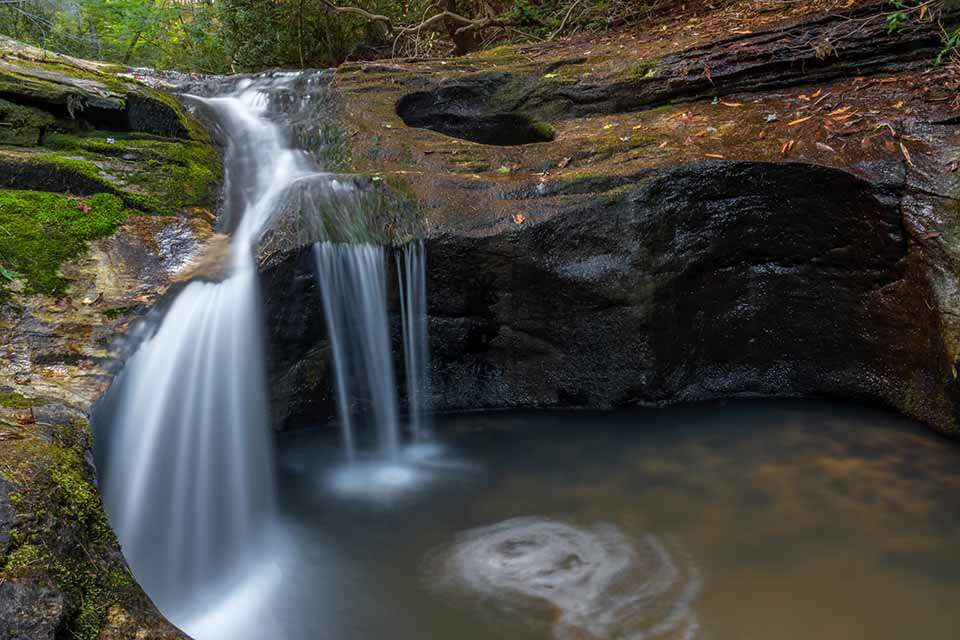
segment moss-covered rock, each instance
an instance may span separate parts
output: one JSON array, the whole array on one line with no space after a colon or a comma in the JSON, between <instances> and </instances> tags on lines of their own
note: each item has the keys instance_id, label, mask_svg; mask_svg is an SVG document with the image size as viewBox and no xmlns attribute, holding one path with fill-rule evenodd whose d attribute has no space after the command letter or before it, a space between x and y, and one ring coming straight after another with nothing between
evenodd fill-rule
<instances>
[{"instance_id":1,"label":"moss-covered rock","mask_svg":"<svg viewBox=\"0 0 960 640\"><path fill-rule=\"evenodd\" d=\"M92 471L84 459L90 446L90 433L85 421L77 420L55 428L48 438L34 425L3 424L7 438L0 456L0 474L13 489L10 498L16 514L15 523L9 533L9 544L0 561L0 582L20 587L10 597L20 597L37 589L52 596L58 607L22 609L16 621L0 621L0 628L6 624L26 625L32 620L47 626L54 622L57 636L97 640L108 621L108 612L118 608L146 623L148 627L161 628L165 626L118 559L119 551L92 481ZM177 633L167 627L166 634L153 637L176 637Z\"/></svg>"},{"instance_id":2,"label":"moss-covered rock","mask_svg":"<svg viewBox=\"0 0 960 640\"><path fill-rule=\"evenodd\" d=\"M60 266L65 259L74 258L83 253L89 241L109 235L125 220L129 211L117 196L105 192L84 198L68 195L30 191L0 190L0 230L0 262L8 272L24 279L28 291L55 294L62 293L67 283L60 271Z\"/></svg>"},{"instance_id":3,"label":"moss-covered rock","mask_svg":"<svg viewBox=\"0 0 960 640\"><path fill-rule=\"evenodd\" d=\"M15 104L5 100L0 99L0 144L27 145L35 145L41 142L46 129L56 123L56 118L47 112L27 106Z\"/></svg>"}]
</instances>

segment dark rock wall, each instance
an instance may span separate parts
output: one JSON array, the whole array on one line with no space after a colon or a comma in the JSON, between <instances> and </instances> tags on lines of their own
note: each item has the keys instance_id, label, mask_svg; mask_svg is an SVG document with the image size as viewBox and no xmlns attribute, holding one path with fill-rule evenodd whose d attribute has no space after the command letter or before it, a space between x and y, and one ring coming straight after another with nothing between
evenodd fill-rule
<instances>
[{"instance_id":1,"label":"dark rock wall","mask_svg":"<svg viewBox=\"0 0 960 640\"><path fill-rule=\"evenodd\" d=\"M653 172L638 184L596 197L588 207L569 210L538 226L481 239L442 237L430 242L430 293L438 407L445 409L535 405L609 406L627 403L670 402L730 395L798 395L831 394L879 399L899 405L908 388L920 393L938 388L950 366L943 359L935 312L924 304L924 283L909 281L908 243L900 220L899 197L843 172L805 165L717 163Z\"/></svg>"},{"instance_id":2,"label":"dark rock wall","mask_svg":"<svg viewBox=\"0 0 960 640\"><path fill-rule=\"evenodd\" d=\"M901 198L896 187L876 185L842 171L805 164L705 163L649 171L625 184L592 182L593 193L545 221L485 237L439 235L428 242L428 281L435 403L438 410L539 406L607 407L641 403L666 403L729 396L845 396L885 402L945 430L952 429L956 388L942 342L939 317L901 218ZM329 382L322 373L323 323L318 291L304 279L305 253L266 273L277 387L278 421L292 426L327 418L333 414ZM313 388L298 371L309 351ZM293 293L278 284L297 271Z\"/></svg>"}]
</instances>

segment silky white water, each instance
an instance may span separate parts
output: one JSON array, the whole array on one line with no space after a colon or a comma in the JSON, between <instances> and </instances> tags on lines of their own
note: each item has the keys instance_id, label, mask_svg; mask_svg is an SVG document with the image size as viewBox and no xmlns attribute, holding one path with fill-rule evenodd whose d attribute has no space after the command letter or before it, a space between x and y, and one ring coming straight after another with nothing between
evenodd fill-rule
<instances>
[{"instance_id":1,"label":"silky white water","mask_svg":"<svg viewBox=\"0 0 960 640\"><path fill-rule=\"evenodd\" d=\"M426 250L422 239L405 244L395 255L402 319L406 386L410 429L415 440L422 441L430 438L432 430L430 425L431 395L431 380L427 312L426 269Z\"/></svg>"},{"instance_id":2,"label":"silky white water","mask_svg":"<svg viewBox=\"0 0 960 640\"><path fill-rule=\"evenodd\" d=\"M154 331L127 362L107 397L108 425L97 439L107 441L100 450L101 487L109 517L132 571L163 612L189 632L192 615L211 606L197 594L217 592L199 587L213 576L228 580L242 572L248 549L257 544L266 526L275 519L275 486L259 296L254 247L291 183L313 171L305 155L288 147L283 131L266 117L268 105L266 90L281 87L296 76L284 75L243 81L231 95L201 100L215 113L228 141L225 156L226 219L235 223L228 275L222 282L192 282L178 295Z\"/></svg>"},{"instance_id":3,"label":"silky white water","mask_svg":"<svg viewBox=\"0 0 960 640\"><path fill-rule=\"evenodd\" d=\"M378 458L393 463L399 462L401 455L401 431L390 334L386 254L385 247L370 244L319 242L314 247L317 275L321 287L328 341L332 352L338 416L346 458L353 463L357 457L357 430L361 427L374 428L378 435ZM430 381L426 304L425 253L423 242L418 240L397 249L396 258L410 435L416 443L429 438ZM397 474L371 473L371 477L397 478Z\"/></svg>"},{"instance_id":4,"label":"silky white water","mask_svg":"<svg viewBox=\"0 0 960 640\"><path fill-rule=\"evenodd\" d=\"M321 287L329 340L334 356L335 382L337 389L337 409L347 455L351 459L355 458L353 399L362 395L366 397L367 413L378 434L378 446L383 457L394 461L398 459L400 450L398 407L390 344L386 281L385 256L383 247L369 244L339 244L325 242L315 245L314 250Z\"/></svg>"}]
</instances>

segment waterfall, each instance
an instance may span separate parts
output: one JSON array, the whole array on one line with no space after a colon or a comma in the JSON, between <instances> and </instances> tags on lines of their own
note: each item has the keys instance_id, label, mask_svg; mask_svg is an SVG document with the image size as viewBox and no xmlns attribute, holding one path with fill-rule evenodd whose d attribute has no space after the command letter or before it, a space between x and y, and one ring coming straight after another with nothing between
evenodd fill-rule
<instances>
[{"instance_id":1,"label":"waterfall","mask_svg":"<svg viewBox=\"0 0 960 640\"><path fill-rule=\"evenodd\" d=\"M243 80L231 95L201 100L213 111L228 140L225 156L226 219L235 223L228 276L219 283L193 281L180 292L160 322L128 360L95 415L102 492L107 512L133 573L162 610L176 620L184 620L186 607L203 609L202 602L184 603L183 593L202 593L203 582L239 569L244 548L252 548L266 524L274 518L275 492L260 302L254 246L278 208L289 185L313 171L304 155L289 148L282 130L268 118L267 89L284 85L289 75Z\"/></svg>"},{"instance_id":2,"label":"waterfall","mask_svg":"<svg viewBox=\"0 0 960 640\"><path fill-rule=\"evenodd\" d=\"M351 399L364 391L369 400L370 413L377 427L380 451L387 459L396 460L399 454L398 410L390 345L384 247L366 244L339 244L323 242L313 246L323 297L324 311L333 352L339 419L347 455L351 458L355 456Z\"/></svg>"},{"instance_id":3,"label":"waterfall","mask_svg":"<svg viewBox=\"0 0 960 640\"><path fill-rule=\"evenodd\" d=\"M429 421L431 389L426 294L426 255L423 240L416 240L405 245L396 255L396 259L403 331L404 357L410 428L415 440L420 441L429 439L432 430Z\"/></svg>"},{"instance_id":4,"label":"waterfall","mask_svg":"<svg viewBox=\"0 0 960 640\"><path fill-rule=\"evenodd\" d=\"M338 418L346 457L352 462L356 457L355 413L354 400L358 399L377 429L379 454L388 461L397 461L400 455L399 414L392 358L387 297L385 250L380 246L359 243L343 244L323 242L313 245L318 279L321 286L325 318L333 357ZM418 240L407 244L396 252L410 431L415 442L429 438L428 412L430 392L426 306L425 253L423 242Z\"/></svg>"}]
</instances>

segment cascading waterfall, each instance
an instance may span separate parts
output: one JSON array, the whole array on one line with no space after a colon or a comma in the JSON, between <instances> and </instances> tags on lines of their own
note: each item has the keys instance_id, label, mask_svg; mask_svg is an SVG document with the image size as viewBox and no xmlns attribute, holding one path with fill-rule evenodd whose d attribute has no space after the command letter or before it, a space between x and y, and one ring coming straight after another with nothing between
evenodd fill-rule
<instances>
[{"instance_id":1,"label":"cascading waterfall","mask_svg":"<svg viewBox=\"0 0 960 640\"><path fill-rule=\"evenodd\" d=\"M231 95L201 100L214 112L228 139L225 161L228 219L238 220L231 247L231 268L225 280L217 283L194 281L181 291L151 336L139 345L99 407L96 421L101 486L108 514L134 573L163 611L181 623L192 613L185 611L182 593L199 593L202 582L238 569L243 549L251 546L274 516L275 492L260 309L254 246L292 183L314 171L303 154L290 149L280 128L266 117L268 102L265 90L286 84L294 76L282 75L243 81ZM201 610L205 603L194 601L190 604Z\"/></svg>"},{"instance_id":2,"label":"cascading waterfall","mask_svg":"<svg viewBox=\"0 0 960 640\"><path fill-rule=\"evenodd\" d=\"M355 456L355 439L351 400L363 388L370 399L370 413L379 433L379 449L388 460L398 459L400 445L397 401L391 355L387 306L386 271L383 247L367 244L339 244L324 242L313 246L323 297L324 311L333 353L338 405L338 414L347 456L352 460Z\"/></svg>"},{"instance_id":3,"label":"cascading waterfall","mask_svg":"<svg viewBox=\"0 0 960 640\"><path fill-rule=\"evenodd\" d=\"M423 240L415 240L405 245L396 255L396 264L401 305L406 383L410 429L416 441L429 440L432 430L429 420L431 390L426 293L426 254Z\"/></svg>"},{"instance_id":4,"label":"cascading waterfall","mask_svg":"<svg viewBox=\"0 0 960 640\"><path fill-rule=\"evenodd\" d=\"M400 422L392 355L388 306L386 249L374 244L321 242L314 245L317 274L321 289L329 342L333 357L337 410L347 465L333 470L332 483L338 492L377 498L389 497L395 490L411 486L424 476L424 468L435 464L436 447L422 445L429 437L429 374L425 270L425 251L422 241L417 240L397 249L397 266L410 433L412 441L422 446L401 447ZM375 454L358 455L358 417L366 419L361 426L374 427L379 438Z\"/></svg>"}]
</instances>

